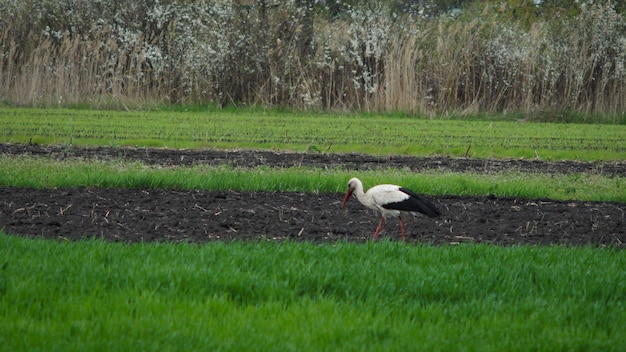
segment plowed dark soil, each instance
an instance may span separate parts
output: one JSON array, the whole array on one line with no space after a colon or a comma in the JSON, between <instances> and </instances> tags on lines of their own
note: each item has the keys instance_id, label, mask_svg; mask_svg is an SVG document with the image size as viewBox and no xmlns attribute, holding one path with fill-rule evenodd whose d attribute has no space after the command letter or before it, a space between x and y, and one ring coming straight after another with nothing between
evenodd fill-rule
<instances>
[{"instance_id":1,"label":"plowed dark soil","mask_svg":"<svg viewBox=\"0 0 626 352\"><path fill-rule=\"evenodd\" d=\"M378 215L364 208L355 200L350 201L345 209L340 209L342 193L237 192L107 189L86 188L68 189L33 189L0 187L0 228L11 234L73 240L94 237L113 241L136 242L144 241L193 242L247 240L286 240L322 242L345 241L363 242L369 240L379 221ZM432 219L423 216L407 217L407 241L438 244L467 242L505 245L526 244L590 245L623 247L626 242L626 204L483 197L429 197L444 213L440 218ZM83 148L0 144L0 154L25 154L50 158L119 159L140 160L145 163L162 165L227 164L244 167L260 166L287 167L296 165L322 167L340 167L354 171L356 177L361 170L401 167L417 171L431 169L480 172L484 173L513 170L553 173L597 173L612 176L626 175L626 163L545 162L530 160L485 160L450 158L377 157L354 154L344 155L285 153L261 151L234 151L115 148ZM401 240L398 219L389 219L381 236Z\"/></svg>"}]
</instances>

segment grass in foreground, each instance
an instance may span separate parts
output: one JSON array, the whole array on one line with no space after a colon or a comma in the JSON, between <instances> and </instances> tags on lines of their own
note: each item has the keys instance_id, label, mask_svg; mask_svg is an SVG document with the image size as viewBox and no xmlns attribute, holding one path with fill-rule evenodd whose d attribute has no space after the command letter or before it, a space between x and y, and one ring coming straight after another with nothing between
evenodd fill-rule
<instances>
[{"instance_id":1,"label":"grass in foreground","mask_svg":"<svg viewBox=\"0 0 626 352\"><path fill-rule=\"evenodd\" d=\"M586 174L550 175L531 173L511 172L492 174L450 173L437 172L417 173L408 170L389 170L358 172L335 169L290 168L280 169L265 167L246 169L227 167L214 168L202 166L183 168L166 168L144 165L138 162L104 161L87 162L78 160L62 161L42 158L0 156L0 185L5 186L44 188L56 187L67 188L82 186L93 187L144 188L228 190L257 191L345 192L347 180L354 176L359 176L367 188L380 183L397 183L421 193L436 195L492 195L504 197L543 198L563 200L612 201L626 203L626 178Z\"/></svg>"},{"instance_id":2,"label":"grass in foreground","mask_svg":"<svg viewBox=\"0 0 626 352\"><path fill-rule=\"evenodd\" d=\"M115 244L99 241L63 242L24 238L0 234L0 344L4 350L297 350L469 350L624 350L626 346L626 251L611 248L501 247L482 245L442 246L411 246L392 242L322 245L303 243L214 243L202 245L134 244Z\"/></svg>"}]
</instances>

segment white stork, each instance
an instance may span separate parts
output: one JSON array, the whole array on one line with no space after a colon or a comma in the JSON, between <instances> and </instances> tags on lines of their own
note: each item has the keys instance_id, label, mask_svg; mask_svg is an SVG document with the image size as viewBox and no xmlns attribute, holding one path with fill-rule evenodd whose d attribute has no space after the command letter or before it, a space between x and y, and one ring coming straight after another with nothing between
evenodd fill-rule
<instances>
[{"instance_id":1,"label":"white stork","mask_svg":"<svg viewBox=\"0 0 626 352\"><path fill-rule=\"evenodd\" d=\"M350 198L352 194L366 207L380 212L382 215L380 222L373 236L373 241L377 238L381 231L386 217L391 216L399 218L403 241L405 238L405 224L402 218L402 212L413 213L420 212L432 218L441 215L440 211L429 201L410 190L397 185L383 184L375 186L364 192L362 182L357 178L352 178L348 183L348 189L342 204L342 209Z\"/></svg>"}]
</instances>

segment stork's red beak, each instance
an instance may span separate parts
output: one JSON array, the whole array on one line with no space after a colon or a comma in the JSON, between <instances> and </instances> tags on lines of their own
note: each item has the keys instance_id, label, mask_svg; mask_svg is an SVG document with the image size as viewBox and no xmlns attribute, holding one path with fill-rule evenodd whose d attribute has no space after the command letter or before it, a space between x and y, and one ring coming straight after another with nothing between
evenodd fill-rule
<instances>
[{"instance_id":1,"label":"stork's red beak","mask_svg":"<svg viewBox=\"0 0 626 352\"><path fill-rule=\"evenodd\" d=\"M348 189L348 190L342 203L341 207L343 208L350 198L352 194L353 190L352 189Z\"/></svg>"}]
</instances>

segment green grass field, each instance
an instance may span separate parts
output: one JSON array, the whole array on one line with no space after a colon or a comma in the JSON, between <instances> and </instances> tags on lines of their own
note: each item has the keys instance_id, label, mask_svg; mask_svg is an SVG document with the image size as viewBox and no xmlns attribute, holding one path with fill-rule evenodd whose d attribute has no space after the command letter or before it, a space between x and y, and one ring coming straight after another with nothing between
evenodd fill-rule
<instances>
[{"instance_id":1,"label":"green grass field","mask_svg":"<svg viewBox=\"0 0 626 352\"><path fill-rule=\"evenodd\" d=\"M548 160L626 160L626 125L606 125L539 123L528 123L513 121L432 120L379 115L342 115L310 114L255 110L229 111L168 111L136 112L48 109L18 109L0 108L0 142L27 142L45 144L107 145L112 146L135 145L176 148L252 148L320 152L358 152L382 155L389 154L467 156L485 158L521 157Z\"/></svg>"},{"instance_id":2,"label":"green grass field","mask_svg":"<svg viewBox=\"0 0 626 352\"><path fill-rule=\"evenodd\" d=\"M253 242L190 244L124 244L90 240L75 242L52 241L5 234L0 223L0 351L168 350L291 351L349 350L518 351L535 350L626 351L626 251L617 248L466 245L449 246L411 245L389 241L332 244ZM355 151L375 154L456 155L497 158L514 157L579 160L626 160L626 126L531 123L500 121L425 120L386 116L310 115L257 111L131 112L0 108L0 142L22 142L122 146L264 148L319 152ZM343 170L304 168L161 167L126 161L68 160L0 155L0 185L22 187L111 187L201 189L278 190L313 192L345 190L345 179L354 175ZM493 194L500 196L626 202L625 178L585 174L556 175L516 172L493 174L426 173L422 178L409 170L379 170L359 174L365 183L395 182L429 194Z\"/></svg>"},{"instance_id":3,"label":"green grass field","mask_svg":"<svg viewBox=\"0 0 626 352\"><path fill-rule=\"evenodd\" d=\"M209 245L115 244L99 241L57 242L0 235L0 342L3 350L253 350L258 351L277 350L458 350L623 350L626 346L626 270L626 256L623 250L594 248L464 246L411 246L387 241L363 244L318 245L303 243L214 243Z\"/></svg>"}]
</instances>

